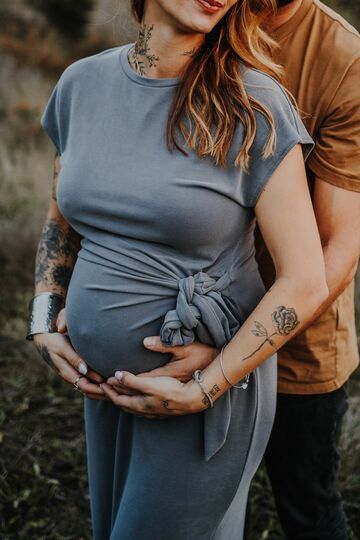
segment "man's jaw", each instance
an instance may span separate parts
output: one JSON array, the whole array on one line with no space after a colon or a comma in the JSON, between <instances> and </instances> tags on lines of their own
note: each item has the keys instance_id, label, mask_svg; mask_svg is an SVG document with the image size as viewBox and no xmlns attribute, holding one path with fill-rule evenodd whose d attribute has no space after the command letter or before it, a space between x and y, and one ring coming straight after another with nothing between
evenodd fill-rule
<instances>
[{"instance_id":1,"label":"man's jaw","mask_svg":"<svg viewBox=\"0 0 360 540\"><path fill-rule=\"evenodd\" d=\"M295 0L277 0L277 7L280 8L285 6L293 2Z\"/></svg>"}]
</instances>

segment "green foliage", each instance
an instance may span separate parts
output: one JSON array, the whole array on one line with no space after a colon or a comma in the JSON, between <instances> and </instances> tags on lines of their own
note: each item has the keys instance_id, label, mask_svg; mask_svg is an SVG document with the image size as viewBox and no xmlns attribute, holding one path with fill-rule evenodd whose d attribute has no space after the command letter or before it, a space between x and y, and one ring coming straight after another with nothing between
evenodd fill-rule
<instances>
[{"instance_id":1,"label":"green foliage","mask_svg":"<svg viewBox=\"0 0 360 540\"><path fill-rule=\"evenodd\" d=\"M95 4L95 0L78 0L75 2L72 0L32 0L34 6L45 15L51 25L58 29L64 36L73 39L79 39L83 38L86 31L86 27L89 21L90 16Z\"/></svg>"}]
</instances>

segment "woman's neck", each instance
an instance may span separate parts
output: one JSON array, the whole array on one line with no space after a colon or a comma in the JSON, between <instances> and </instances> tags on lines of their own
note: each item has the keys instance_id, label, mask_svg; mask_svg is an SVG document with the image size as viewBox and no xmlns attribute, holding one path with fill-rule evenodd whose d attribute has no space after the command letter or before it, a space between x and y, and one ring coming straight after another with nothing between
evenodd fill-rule
<instances>
[{"instance_id":1,"label":"woman's neck","mask_svg":"<svg viewBox=\"0 0 360 540\"><path fill-rule=\"evenodd\" d=\"M140 75L155 78L177 77L189 59L203 42L204 34L186 33L176 29L167 22L165 18L161 19L158 15L151 13L149 9L145 15L134 46L129 52L129 62L134 71Z\"/></svg>"}]
</instances>

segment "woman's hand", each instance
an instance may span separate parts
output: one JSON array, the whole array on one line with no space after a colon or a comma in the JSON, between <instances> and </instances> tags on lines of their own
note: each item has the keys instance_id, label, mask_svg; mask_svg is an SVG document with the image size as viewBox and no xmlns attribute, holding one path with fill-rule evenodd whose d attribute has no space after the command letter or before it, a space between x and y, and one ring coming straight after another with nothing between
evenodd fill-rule
<instances>
[{"instance_id":1,"label":"woman's hand","mask_svg":"<svg viewBox=\"0 0 360 540\"><path fill-rule=\"evenodd\" d=\"M202 411L208 407L200 388L198 384L193 380L187 383L184 383L171 377L153 377L137 376L127 372L117 372L118 386L124 391L128 391L135 392L135 395L129 395L121 394L108 383L99 384L109 399L116 405L126 412L141 416L148 418L154 418L174 416L196 413Z\"/></svg>"},{"instance_id":2,"label":"woman's hand","mask_svg":"<svg viewBox=\"0 0 360 540\"><path fill-rule=\"evenodd\" d=\"M51 368L55 369L62 379L68 383L73 385L80 375L81 375L78 385L80 391L90 398L95 399L108 399L99 385L104 379L100 374L88 368L85 362L76 352L73 348L68 337L57 332L53 333L42 333L34 335L34 344L42 357Z\"/></svg>"}]
</instances>

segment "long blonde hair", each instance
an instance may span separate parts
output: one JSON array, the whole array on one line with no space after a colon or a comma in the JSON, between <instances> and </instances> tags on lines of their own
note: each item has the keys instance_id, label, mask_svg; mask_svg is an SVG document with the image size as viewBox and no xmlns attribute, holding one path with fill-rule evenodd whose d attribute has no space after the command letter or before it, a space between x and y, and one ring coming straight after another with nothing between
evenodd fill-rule
<instances>
[{"instance_id":1,"label":"long blonde hair","mask_svg":"<svg viewBox=\"0 0 360 540\"><path fill-rule=\"evenodd\" d=\"M189 147L194 150L201 159L209 155L216 164L225 167L238 120L244 125L244 139L234 162L235 166L248 170L249 162L249 152L256 134L256 111L260 112L266 119L270 126L269 135L263 150L263 158L267 157L273 153L276 139L274 120L270 111L263 104L247 93L238 64L241 60L247 67L259 69L280 81L282 69L271 60L270 52L275 43L261 28L262 21L276 10L276 0L238 0L215 27L205 37L203 44L190 59L181 76L176 95L169 114L167 129L167 144L170 149L176 148L187 156L187 151L177 142L176 132L178 128ZM132 11L138 23L142 23L144 12L144 0L131 0Z\"/></svg>"}]
</instances>

